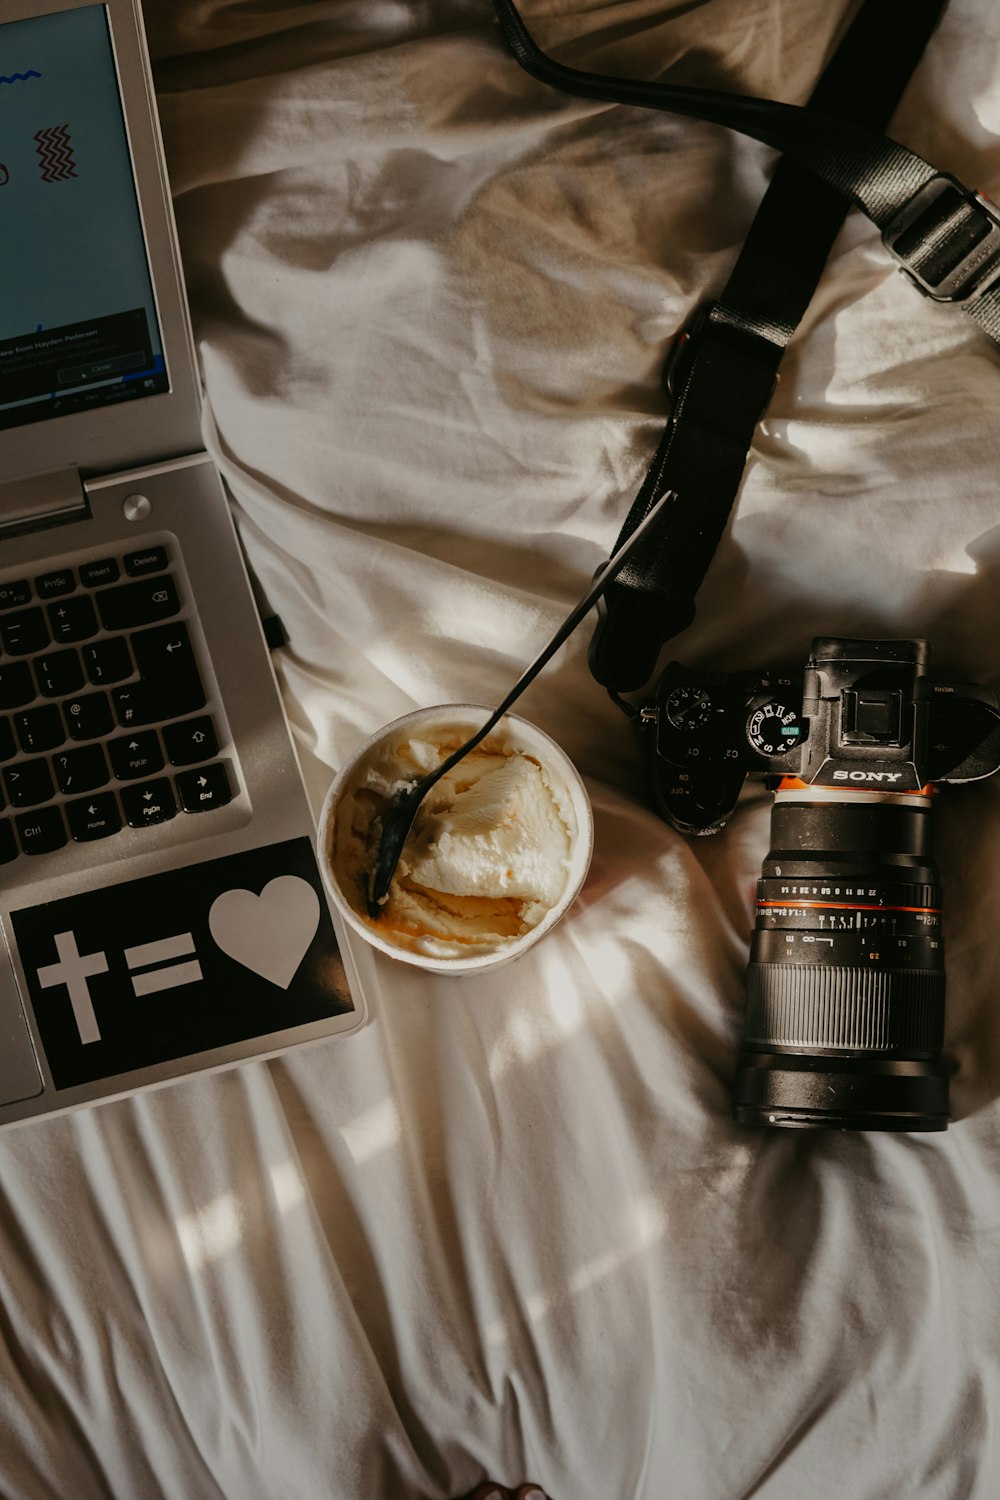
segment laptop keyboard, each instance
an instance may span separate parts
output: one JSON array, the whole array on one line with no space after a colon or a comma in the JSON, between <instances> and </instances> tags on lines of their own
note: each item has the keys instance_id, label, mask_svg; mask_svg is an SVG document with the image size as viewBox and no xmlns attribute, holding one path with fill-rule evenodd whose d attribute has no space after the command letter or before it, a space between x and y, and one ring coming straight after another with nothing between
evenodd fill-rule
<instances>
[{"instance_id":1,"label":"laptop keyboard","mask_svg":"<svg viewBox=\"0 0 1000 1500\"><path fill-rule=\"evenodd\" d=\"M169 545L151 545L141 549L64 565L33 577L0 582L0 863L110 838L126 828L149 828L184 814L205 813L227 805L234 796L230 768L219 756L219 726L209 704L178 585L178 570Z\"/></svg>"}]
</instances>

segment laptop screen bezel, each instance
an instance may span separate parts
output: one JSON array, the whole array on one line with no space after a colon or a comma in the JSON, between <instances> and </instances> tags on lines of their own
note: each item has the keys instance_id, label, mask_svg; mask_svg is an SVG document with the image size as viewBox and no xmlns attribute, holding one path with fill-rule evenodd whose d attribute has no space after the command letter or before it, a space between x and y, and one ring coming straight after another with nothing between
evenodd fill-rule
<instances>
[{"instance_id":1,"label":"laptop screen bezel","mask_svg":"<svg viewBox=\"0 0 1000 1500\"><path fill-rule=\"evenodd\" d=\"M201 450L200 389L175 226L139 0L4 0L0 28L10 22L87 8L102 8L107 15L142 227L170 389L164 392L0 431L0 484L43 472L75 468L85 478L168 460Z\"/></svg>"}]
</instances>

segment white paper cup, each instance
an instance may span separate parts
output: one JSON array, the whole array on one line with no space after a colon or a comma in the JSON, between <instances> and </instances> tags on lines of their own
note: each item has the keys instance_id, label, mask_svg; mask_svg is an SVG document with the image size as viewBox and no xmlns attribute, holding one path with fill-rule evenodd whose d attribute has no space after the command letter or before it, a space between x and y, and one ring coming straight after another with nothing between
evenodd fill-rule
<instances>
[{"instance_id":1,"label":"white paper cup","mask_svg":"<svg viewBox=\"0 0 1000 1500\"><path fill-rule=\"evenodd\" d=\"M317 841L318 861L329 896L348 927L375 948L402 962L439 973L464 974L495 968L516 958L550 932L575 900L587 875L593 851L593 818L589 797L581 777L566 753L543 731L517 715L506 714L489 737L530 756L540 764L561 799L560 811L570 830L570 853L563 892L538 923L515 937L500 939L483 949L443 954L430 939L427 952L404 937L398 937L367 915L360 885L349 891L342 888L336 869L338 814L342 800L363 784L367 767L392 741L403 742L416 731L464 728L461 740L467 738L491 716L492 710L479 705L451 704L417 710L382 727L357 749L338 774L326 796L320 817Z\"/></svg>"}]
</instances>

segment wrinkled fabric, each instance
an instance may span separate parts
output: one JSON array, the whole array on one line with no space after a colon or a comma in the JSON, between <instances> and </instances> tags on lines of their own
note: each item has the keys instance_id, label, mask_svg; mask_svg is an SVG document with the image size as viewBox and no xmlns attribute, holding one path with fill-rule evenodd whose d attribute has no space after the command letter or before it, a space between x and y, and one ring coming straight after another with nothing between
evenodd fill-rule
<instances>
[{"instance_id":1,"label":"wrinkled fabric","mask_svg":"<svg viewBox=\"0 0 1000 1500\"><path fill-rule=\"evenodd\" d=\"M512 1485L532 1478L555 1500L786 1500L837 1493L859 1500L994 1500L1000 1391L1000 1033L995 1014L1000 782L943 791L933 814L946 900L953 1127L939 1136L744 1131L728 1118L755 881L768 841L768 794L754 786L720 836L688 842L653 816L631 727L587 672L585 626L518 705L571 754L590 786L596 818L595 858L583 895L558 929L515 964L473 980L433 977L361 954L372 1018L360 1034L11 1131L0 1136L0 1491L14 1500L450 1500L487 1476ZM488 0L145 0L157 92L207 404L205 437L229 485L247 555L290 640L274 660L314 804L352 748L387 719L434 702L497 702L568 611L611 548L665 420L659 374L671 334L724 283L773 167L772 152L711 125L562 98L524 76L502 48ZM893 269L871 224L850 214L754 442L737 508L675 656L704 667L800 666L814 634L927 636L938 674L998 686L1000 354L957 312L923 301ZM849 14L819 1L523 2L542 44L576 65L804 101ZM894 119L891 134L972 185L1000 197L1000 15L986 0L952 0Z\"/></svg>"}]
</instances>

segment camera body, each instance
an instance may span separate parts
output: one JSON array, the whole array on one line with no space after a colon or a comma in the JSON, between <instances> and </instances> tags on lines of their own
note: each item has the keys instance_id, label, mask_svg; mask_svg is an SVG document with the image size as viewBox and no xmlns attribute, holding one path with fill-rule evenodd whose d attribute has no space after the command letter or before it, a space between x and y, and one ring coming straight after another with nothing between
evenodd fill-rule
<instances>
[{"instance_id":1,"label":"camera body","mask_svg":"<svg viewBox=\"0 0 1000 1500\"><path fill-rule=\"evenodd\" d=\"M639 712L648 734L652 795L661 815L684 834L713 834L730 816L748 775L762 775L776 791L771 813L771 844L757 886L756 914L747 975L747 1009L733 1093L734 1117L743 1124L878 1130L941 1130L948 1123L948 1080L942 1061L945 985L941 895L931 848L931 793L936 783L982 780L1000 769L1000 714L994 694L976 685L935 680L927 675L928 647L923 640L889 641L815 638L803 672L702 673L672 663L658 682L655 705Z\"/></svg>"},{"instance_id":2,"label":"camera body","mask_svg":"<svg viewBox=\"0 0 1000 1500\"><path fill-rule=\"evenodd\" d=\"M794 779L817 789L917 794L932 783L980 780L1000 769L1000 715L994 693L978 685L935 680L925 673L930 649L922 640L869 640L821 637L814 639L804 671L698 672L670 663L657 685L655 706L640 711L646 723L654 722L652 780L657 809L673 826L690 835L713 834L727 822L748 774Z\"/></svg>"}]
</instances>

